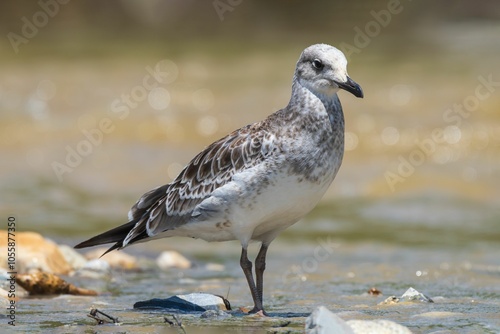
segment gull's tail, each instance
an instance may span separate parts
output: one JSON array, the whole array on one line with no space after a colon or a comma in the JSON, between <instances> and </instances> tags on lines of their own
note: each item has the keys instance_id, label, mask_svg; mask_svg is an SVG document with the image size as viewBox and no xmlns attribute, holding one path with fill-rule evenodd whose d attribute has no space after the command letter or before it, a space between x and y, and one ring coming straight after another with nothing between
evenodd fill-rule
<instances>
[{"instance_id":1,"label":"gull's tail","mask_svg":"<svg viewBox=\"0 0 500 334\"><path fill-rule=\"evenodd\" d=\"M123 241L129 233L134 227L138 221L132 221L117 227L98 235L93 237L74 246L74 248L85 248L93 246L111 243L116 243L111 247L104 253L101 255L104 255L113 250L121 248L123 245Z\"/></svg>"},{"instance_id":2,"label":"gull's tail","mask_svg":"<svg viewBox=\"0 0 500 334\"><path fill-rule=\"evenodd\" d=\"M119 249L143 239L149 237L146 231L146 225L148 221L151 208L160 205L159 200L166 195L166 191L169 185L168 184L152 190L143 195L139 200L131 209L129 213L129 222L93 237L74 246L74 248L82 248L111 243L116 243L100 256L102 256L116 249ZM164 211L164 206L161 207Z\"/></svg>"}]
</instances>

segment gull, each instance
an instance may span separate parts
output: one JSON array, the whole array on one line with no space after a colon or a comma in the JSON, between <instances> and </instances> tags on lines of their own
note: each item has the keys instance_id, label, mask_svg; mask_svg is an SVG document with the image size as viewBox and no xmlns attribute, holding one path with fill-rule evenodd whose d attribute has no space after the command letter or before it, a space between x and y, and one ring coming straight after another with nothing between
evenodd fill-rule
<instances>
[{"instance_id":1,"label":"gull","mask_svg":"<svg viewBox=\"0 0 500 334\"><path fill-rule=\"evenodd\" d=\"M363 98L363 90L347 74L347 61L343 53L336 48L325 44L315 44L305 49L298 60L293 78L291 98L287 106L261 121L243 127L214 142L194 157L172 182L154 189L144 194L131 209L128 214L129 222L94 237L75 246L81 248L110 243L114 243L105 253L137 243L160 238L178 236L203 239L210 242L219 241L239 240L242 248L240 264L250 289L254 305L250 313L266 314L263 305L263 275L266 265L266 256L269 245L282 231L298 221L316 206L334 179L342 162L344 150L344 115L337 93L341 89ZM247 247L251 241L261 242L261 246L255 261L255 280L252 271L252 264L247 255Z\"/></svg>"}]
</instances>

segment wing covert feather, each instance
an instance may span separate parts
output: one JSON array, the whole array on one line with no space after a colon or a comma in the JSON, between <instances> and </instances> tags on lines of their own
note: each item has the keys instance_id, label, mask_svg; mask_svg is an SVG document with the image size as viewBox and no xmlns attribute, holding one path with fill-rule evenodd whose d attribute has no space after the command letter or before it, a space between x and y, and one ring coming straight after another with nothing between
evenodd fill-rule
<instances>
[{"instance_id":1,"label":"wing covert feather","mask_svg":"<svg viewBox=\"0 0 500 334\"><path fill-rule=\"evenodd\" d=\"M213 191L231 181L234 174L257 165L266 159L275 149L275 137L264 130L260 123L256 123L237 130L210 145L196 156L190 162L171 183L153 190L142 196L129 212L129 218L139 221L125 238L123 246L146 237L151 237L166 230L173 229L187 222L196 206L211 195Z\"/></svg>"}]
</instances>

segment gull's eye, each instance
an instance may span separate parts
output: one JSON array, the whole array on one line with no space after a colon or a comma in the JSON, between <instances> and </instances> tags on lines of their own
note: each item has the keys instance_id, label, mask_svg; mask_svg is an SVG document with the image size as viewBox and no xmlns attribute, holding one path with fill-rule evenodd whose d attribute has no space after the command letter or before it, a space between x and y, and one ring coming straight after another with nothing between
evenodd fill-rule
<instances>
[{"instance_id":1,"label":"gull's eye","mask_svg":"<svg viewBox=\"0 0 500 334\"><path fill-rule=\"evenodd\" d=\"M322 62L318 59L314 59L312 62L312 66L316 69L320 70L323 69L324 66Z\"/></svg>"}]
</instances>

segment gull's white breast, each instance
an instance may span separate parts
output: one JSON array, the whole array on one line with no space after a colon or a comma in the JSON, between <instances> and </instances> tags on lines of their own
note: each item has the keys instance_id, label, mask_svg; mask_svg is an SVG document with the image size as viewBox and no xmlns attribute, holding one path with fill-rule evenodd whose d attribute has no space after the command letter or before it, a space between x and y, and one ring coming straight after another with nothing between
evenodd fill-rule
<instances>
[{"instance_id":1,"label":"gull's white breast","mask_svg":"<svg viewBox=\"0 0 500 334\"><path fill-rule=\"evenodd\" d=\"M162 236L185 236L203 239L207 241L216 241L239 240L243 243L247 243L251 240L263 241L269 238L273 239L278 233L296 222L313 209L329 187L338 169L337 162L332 160L332 166L322 166L330 169L321 181L311 182L299 174L292 173L286 167L275 170L268 164L261 164L236 175L232 181L216 190L194 210L192 220L186 224L168 232Z\"/></svg>"}]
</instances>

